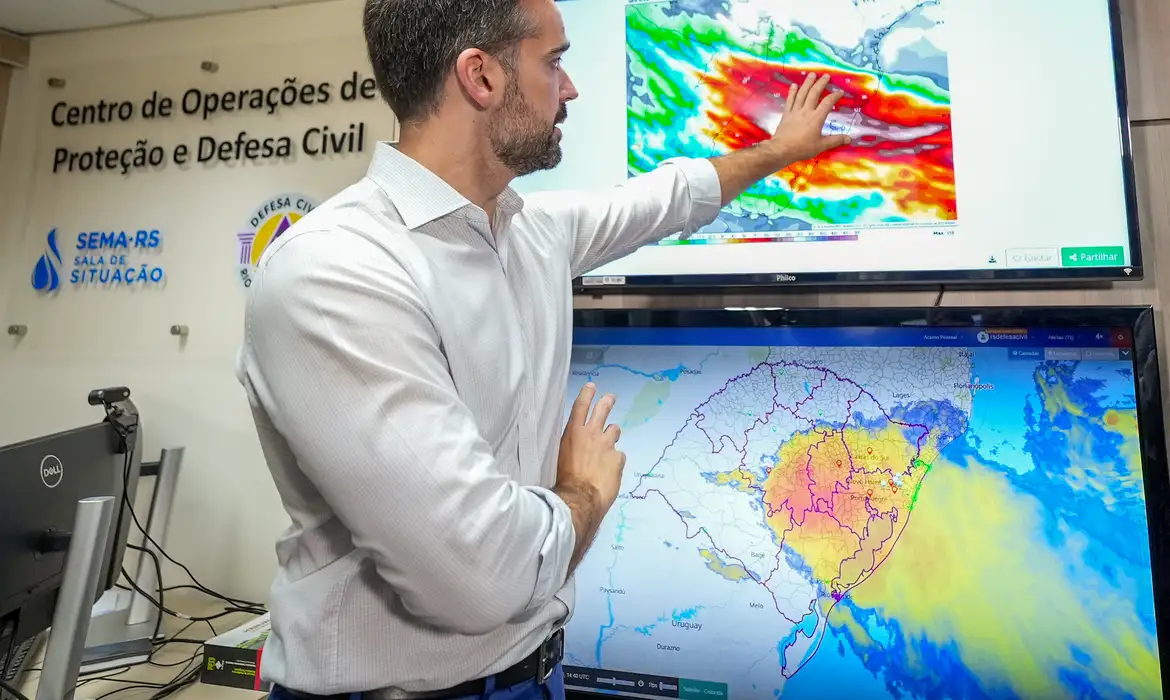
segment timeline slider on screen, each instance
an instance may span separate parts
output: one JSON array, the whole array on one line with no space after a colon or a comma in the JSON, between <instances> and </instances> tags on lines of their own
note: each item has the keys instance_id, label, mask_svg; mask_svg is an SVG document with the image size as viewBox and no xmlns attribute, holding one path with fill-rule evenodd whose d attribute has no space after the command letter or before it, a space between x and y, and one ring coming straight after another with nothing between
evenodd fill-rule
<instances>
[{"instance_id":1,"label":"timeline slider on screen","mask_svg":"<svg viewBox=\"0 0 1170 700\"><path fill-rule=\"evenodd\" d=\"M682 700L725 700L729 697L727 684L620 671L565 665L563 669L566 686L570 688L631 697L662 698L678 698Z\"/></svg>"}]
</instances>

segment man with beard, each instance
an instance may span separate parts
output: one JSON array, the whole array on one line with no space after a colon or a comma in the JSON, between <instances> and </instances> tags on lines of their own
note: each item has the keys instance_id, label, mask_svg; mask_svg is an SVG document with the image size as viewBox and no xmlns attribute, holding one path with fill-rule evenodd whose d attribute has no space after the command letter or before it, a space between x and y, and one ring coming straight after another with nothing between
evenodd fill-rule
<instances>
[{"instance_id":1,"label":"man with beard","mask_svg":"<svg viewBox=\"0 0 1170 700\"><path fill-rule=\"evenodd\" d=\"M270 596L273 629L264 654L263 676L276 684L271 698L563 698L561 630L573 607L572 575L617 495L625 459L616 446L620 430L606 421L615 399L586 386L564 426L561 421L571 342L571 279L671 233L693 231L713 220L721 208L766 175L849 141L821 133L838 95L823 96L826 78L794 86L773 139L725 157L671 161L610 191L553 193L522 199L507 186L515 177L556 166L561 157L559 124L577 92L560 62L569 44L554 0L366 0L363 28L379 90L402 124L399 145L379 144L366 177L308 214L265 251L252 284L238 373L250 401L261 444L291 524L277 543L279 568Z\"/></svg>"}]
</instances>

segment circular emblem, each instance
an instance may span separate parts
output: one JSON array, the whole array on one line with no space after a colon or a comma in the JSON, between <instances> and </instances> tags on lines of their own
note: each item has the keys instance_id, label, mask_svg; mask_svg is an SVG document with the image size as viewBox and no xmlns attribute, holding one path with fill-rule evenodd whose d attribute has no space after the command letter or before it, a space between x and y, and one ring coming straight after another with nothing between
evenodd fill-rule
<instances>
[{"instance_id":1,"label":"circular emblem","mask_svg":"<svg viewBox=\"0 0 1170 700\"><path fill-rule=\"evenodd\" d=\"M54 488L60 484L63 478L63 465L60 459L54 455L46 455L42 460L40 464L40 477L45 486L49 488Z\"/></svg>"},{"instance_id":2,"label":"circular emblem","mask_svg":"<svg viewBox=\"0 0 1170 700\"><path fill-rule=\"evenodd\" d=\"M317 201L307 196L294 193L288 193L275 196L265 202L253 212L245 229L238 233L238 278L245 289L251 286L256 267L266 249L293 225L317 206Z\"/></svg>"}]
</instances>

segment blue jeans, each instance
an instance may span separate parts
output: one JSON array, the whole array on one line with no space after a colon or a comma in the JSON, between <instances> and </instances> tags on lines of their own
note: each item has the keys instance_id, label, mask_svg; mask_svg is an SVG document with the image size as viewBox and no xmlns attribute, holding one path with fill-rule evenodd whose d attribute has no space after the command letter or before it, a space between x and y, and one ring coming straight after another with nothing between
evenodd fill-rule
<instances>
[{"instance_id":1,"label":"blue jeans","mask_svg":"<svg viewBox=\"0 0 1170 700\"><path fill-rule=\"evenodd\" d=\"M545 683L540 684L535 679L506 688L494 688L494 678L488 679L486 692L480 695L468 696L456 700L565 700L565 692L563 672L563 668L559 664ZM269 695L269 700L295 700L294 696L278 686L273 686ZM361 700L362 693L355 693L350 696L350 700Z\"/></svg>"}]
</instances>

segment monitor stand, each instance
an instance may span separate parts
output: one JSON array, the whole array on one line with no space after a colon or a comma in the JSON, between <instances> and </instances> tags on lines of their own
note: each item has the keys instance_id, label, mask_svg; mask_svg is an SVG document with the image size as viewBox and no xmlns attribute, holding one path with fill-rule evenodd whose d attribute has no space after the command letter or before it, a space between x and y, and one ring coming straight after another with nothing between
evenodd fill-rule
<instances>
[{"instance_id":1,"label":"monitor stand","mask_svg":"<svg viewBox=\"0 0 1170 700\"><path fill-rule=\"evenodd\" d=\"M128 667L148 662L153 651L154 635L161 612L153 602L135 590L128 591L115 587L106 592L93 607L81 665L81 674L87 675ZM184 448L179 447L162 450L145 528L150 538L144 538L142 546L163 557L153 543L164 544L178 479ZM150 592L157 601L159 584L153 558L140 551L134 581L140 590Z\"/></svg>"},{"instance_id":2,"label":"monitor stand","mask_svg":"<svg viewBox=\"0 0 1170 700\"><path fill-rule=\"evenodd\" d=\"M52 619L47 646L37 689L36 700L72 700L76 689L80 660L90 620L90 607L99 589L104 557L113 518L115 499L110 496L82 499L78 503L66 557L62 580Z\"/></svg>"}]
</instances>

